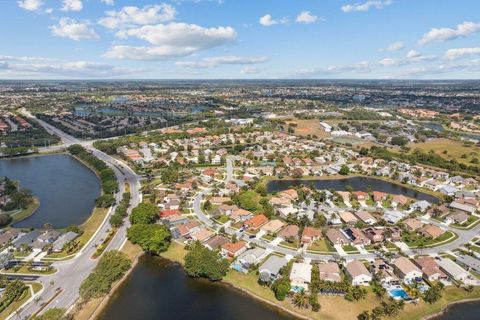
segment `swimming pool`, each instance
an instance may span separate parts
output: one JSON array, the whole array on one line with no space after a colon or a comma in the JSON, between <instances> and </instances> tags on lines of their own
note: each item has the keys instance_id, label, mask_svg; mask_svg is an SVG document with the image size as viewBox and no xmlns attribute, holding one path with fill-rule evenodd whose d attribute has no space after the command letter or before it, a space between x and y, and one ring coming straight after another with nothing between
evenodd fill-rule
<instances>
[{"instance_id":1,"label":"swimming pool","mask_svg":"<svg viewBox=\"0 0 480 320\"><path fill-rule=\"evenodd\" d=\"M409 297L407 293L404 289L397 287L395 287L390 289L389 288L388 292L391 297L396 300L401 300L399 299L408 300L409 298Z\"/></svg>"}]
</instances>

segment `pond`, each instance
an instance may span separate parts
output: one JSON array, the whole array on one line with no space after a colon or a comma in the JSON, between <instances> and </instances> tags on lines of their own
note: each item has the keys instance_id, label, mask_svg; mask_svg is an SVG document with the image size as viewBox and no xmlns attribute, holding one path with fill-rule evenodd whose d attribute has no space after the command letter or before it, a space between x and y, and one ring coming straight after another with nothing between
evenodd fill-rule
<instances>
[{"instance_id":1,"label":"pond","mask_svg":"<svg viewBox=\"0 0 480 320\"><path fill-rule=\"evenodd\" d=\"M145 320L153 319L186 320L190 319L201 320L221 319L238 320L250 320L254 319L271 320L286 320L295 318L277 309L262 303L239 291L221 283L213 283L205 280L188 278L180 265L161 258L149 256L143 256L126 281L120 286L98 319L105 320L113 319L120 320L140 319Z\"/></svg>"},{"instance_id":2,"label":"pond","mask_svg":"<svg viewBox=\"0 0 480 320\"><path fill-rule=\"evenodd\" d=\"M444 314L432 319L439 320L479 320L480 301L471 301L473 302L468 302L457 304L447 308Z\"/></svg>"},{"instance_id":3,"label":"pond","mask_svg":"<svg viewBox=\"0 0 480 320\"><path fill-rule=\"evenodd\" d=\"M354 191L366 191L371 188L370 190L384 192L390 194L400 194L413 199L422 200L426 200L432 203L438 203L439 199L436 197L426 193L418 191L417 190L383 180L369 177L345 177L347 178L329 179L308 179L286 180L273 180L267 183L267 191L272 193L288 189L288 188L303 185L314 187L319 190L326 190L345 191L347 186L351 186Z\"/></svg>"},{"instance_id":4,"label":"pond","mask_svg":"<svg viewBox=\"0 0 480 320\"><path fill-rule=\"evenodd\" d=\"M63 228L73 224L80 225L90 216L95 205L95 199L100 195L101 189L99 180L95 173L71 156L66 154L50 155L6 159L0 160L0 176L6 176L13 180L20 180L20 188L26 188L31 190L34 196L38 197L40 201L40 206L34 214L27 218L14 224L14 227L23 228L35 227L42 228L45 223L50 223L56 228Z\"/></svg>"}]
</instances>

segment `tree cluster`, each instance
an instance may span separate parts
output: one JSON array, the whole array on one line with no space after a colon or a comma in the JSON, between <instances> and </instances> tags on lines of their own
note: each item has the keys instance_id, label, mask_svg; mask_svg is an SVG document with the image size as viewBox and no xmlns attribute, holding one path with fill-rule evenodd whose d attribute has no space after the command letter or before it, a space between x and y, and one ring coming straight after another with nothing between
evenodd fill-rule
<instances>
[{"instance_id":1,"label":"tree cluster","mask_svg":"<svg viewBox=\"0 0 480 320\"><path fill-rule=\"evenodd\" d=\"M217 281L222 279L227 274L229 263L227 260L223 259L218 251L212 251L205 247L199 242L197 241L188 248L188 252L185 258L185 269L188 275L195 278L199 277L206 278L212 281Z\"/></svg>"},{"instance_id":2,"label":"tree cluster","mask_svg":"<svg viewBox=\"0 0 480 320\"><path fill-rule=\"evenodd\" d=\"M131 262L124 253L114 250L113 251L109 251L103 254L94 270L82 283L79 292L81 297L84 301L88 301L93 298L97 298L106 295L110 290L113 283L121 278L131 266Z\"/></svg>"}]
</instances>

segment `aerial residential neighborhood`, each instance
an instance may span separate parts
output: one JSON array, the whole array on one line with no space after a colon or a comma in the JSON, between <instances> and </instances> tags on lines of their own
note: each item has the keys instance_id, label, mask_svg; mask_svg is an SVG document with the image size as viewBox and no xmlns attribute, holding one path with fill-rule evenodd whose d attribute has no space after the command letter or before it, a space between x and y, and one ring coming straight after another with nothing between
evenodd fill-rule
<instances>
[{"instance_id":1,"label":"aerial residential neighborhood","mask_svg":"<svg viewBox=\"0 0 480 320\"><path fill-rule=\"evenodd\" d=\"M317 320L478 320L480 307L480 38L479 2L466 0L357 0L320 1L302 0L120 0L17 0L0 2L0 320L261 319L266 320L312 319Z\"/></svg>"}]
</instances>

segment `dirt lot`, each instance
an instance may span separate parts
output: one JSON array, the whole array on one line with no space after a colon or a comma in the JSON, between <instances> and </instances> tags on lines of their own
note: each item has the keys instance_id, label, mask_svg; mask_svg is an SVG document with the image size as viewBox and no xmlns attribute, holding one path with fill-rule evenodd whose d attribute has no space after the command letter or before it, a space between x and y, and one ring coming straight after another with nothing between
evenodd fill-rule
<instances>
[{"instance_id":1,"label":"dirt lot","mask_svg":"<svg viewBox=\"0 0 480 320\"><path fill-rule=\"evenodd\" d=\"M286 123L289 124L294 124L298 125L294 128L296 136L297 135L304 136L311 135L315 135L320 138L326 138L331 137L329 133L323 130L318 119L312 119L304 120L300 119L296 119L294 120L287 120Z\"/></svg>"}]
</instances>

